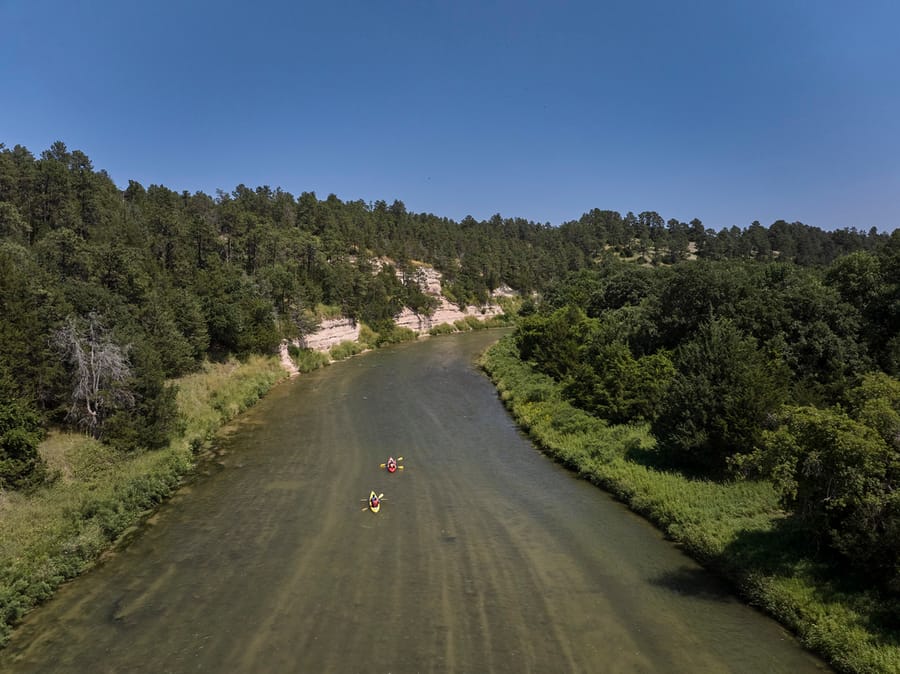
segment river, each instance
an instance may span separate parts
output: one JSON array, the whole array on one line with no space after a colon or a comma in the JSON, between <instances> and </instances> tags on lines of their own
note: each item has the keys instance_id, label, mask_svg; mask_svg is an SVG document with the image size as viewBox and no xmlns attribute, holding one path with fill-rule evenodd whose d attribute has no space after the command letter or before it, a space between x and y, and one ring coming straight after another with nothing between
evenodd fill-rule
<instances>
[{"instance_id":1,"label":"river","mask_svg":"<svg viewBox=\"0 0 900 674\"><path fill-rule=\"evenodd\" d=\"M691 672L820 672L828 669L799 646L779 625L743 604L645 522L598 489L572 475L536 451L510 420L491 383L473 365L477 354L500 336L495 330L427 339L368 353L279 385L217 442L217 457L154 516L130 545L61 590L50 602L29 614L0 656L0 670L11 672L223 672L406 673ZM378 515L363 508L370 489L385 495ZM378 466L390 456L403 456L403 470L391 475Z\"/></svg>"}]
</instances>

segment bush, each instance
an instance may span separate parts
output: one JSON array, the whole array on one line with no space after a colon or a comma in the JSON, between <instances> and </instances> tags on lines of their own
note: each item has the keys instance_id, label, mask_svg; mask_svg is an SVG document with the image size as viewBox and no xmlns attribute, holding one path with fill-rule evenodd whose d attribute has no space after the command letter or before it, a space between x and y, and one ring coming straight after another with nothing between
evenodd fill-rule
<instances>
[{"instance_id":1,"label":"bush","mask_svg":"<svg viewBox=\"0 0 900 674\"><path fill-rule=\"evenodd\" d=\"M677 372L653 422L652 430L674 462L684 467L696 469L714 476L723 476L732 456L751 452L759 443L762 430L768 418L777 411L786 397L785 376L780 361L773 360L756 346L755 340L745 334L728 319L716 319L702 325L694 338L681 344L676 352L675 364Z\"/></svg>"},{"instance_id":2,"label":"bush","mask_svg":"<svg viewBox=\"0 0 900 674\"><path fill-rule=\"evenodd\" d=\"M38 452L38 446L44 435L39 416L35 409L22 399L15 397L14 387L5 370L0 370L0 488L8 487L20 489L27 489L40 483L46 477L46 467Z\"/></svg>"},{"instance_id":3,"label":"bush","mask_svg":"<svg viewBox=\"0 0 900 674\"><path fill-rule=\"evenodd\" d=\"M383 331L379 336L377 342L377 346L383 346L391 344L417 340L418 336L416 332L408 328L395 326L390 329Z\"/></svg>"},{"instance_id":4,"label":"bush","mask_svg":"<svg viewBox=\"0 0 900 674\"><path fill-rule=\"evenodd\" d=\"M298 369L301 373L305 373L313 371L329 364L330 360L328 354L310 349L301 349L295 360Z\"/></svg>"},{"instance_id":5,"label":"bush","mask_svg":"<svg viewBox=\"0 0 900 674\"><path fill-rule=\"evenodd\" d=\"M469 315L463 319L468 326L472 330L479 330L484 329L487 327L484 322L480 319L474 316Z\"/></svg>"},{"instance_id":6,"label":"bush","mask_svg":"<svg viewBox=\"0 0 900 674\"><path fill-rule=\"evenodd\" d=\"M436 336L450 334L456 332L456 328L452 325L445 322L438 325L432 327L429 331L429 335Z\"/></svg>"},{"instance_id":7,"label":"bush","mask_svg":"<svg viewBox=\"0 0 900 674\"><path fill-rule=\"evenodd\" d=\"M329 352L332 359L335 360L342 360L358 354L365 351L365 347L358 342L348 340L332 347Z\"/></svg>"},{"instance_id":8,"label":"bush","mask_svg":"<svg viewBox=\"0 0 900 674\"><path fill-rule=\"evenodd\" d=\"M369 348L375 348L378 346L379 334L368 325L364 323L360 323L359 342Z\"/></svg>"}]
</instances>

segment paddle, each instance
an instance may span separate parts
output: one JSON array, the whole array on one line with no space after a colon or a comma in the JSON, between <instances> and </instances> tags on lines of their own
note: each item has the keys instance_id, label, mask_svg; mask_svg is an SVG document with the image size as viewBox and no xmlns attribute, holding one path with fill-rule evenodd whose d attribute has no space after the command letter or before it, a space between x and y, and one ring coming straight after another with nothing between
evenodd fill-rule
<instances>
[{"instance_id":1,"label":"paddle","mask_svg":"<svg viewBox=\"0 0 900 674\"><path fill-rule=\"evenodd\" d=\"M399 465L399 462L403 461L405 459L401 456L396 459L397 466L399 469L403 469L403 466ZM387 466L387 463L381 463L379 467L384 468Z\"/></svg>"}]
</instances>

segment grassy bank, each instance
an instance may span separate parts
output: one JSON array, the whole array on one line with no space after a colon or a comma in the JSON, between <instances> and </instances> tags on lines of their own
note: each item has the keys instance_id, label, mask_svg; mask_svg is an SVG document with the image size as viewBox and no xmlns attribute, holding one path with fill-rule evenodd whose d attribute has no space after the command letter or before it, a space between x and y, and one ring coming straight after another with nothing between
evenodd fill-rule
<instances>
[{"instance_id":1,"label":"grassy bank","mask_svg":"<svg viewBox=\"0 0 900 674\"><path fill-rule=\"evenodd\" d=\"M178 405L186 423L185 433L164 449L151 452L124 454L80 434L53 433L39 448L56 478L51 484L31 494L0 493L0 641L5 644L14 625L30 609L48 598L62 583L89 568L110 546L125 536L176 489L221 427L262 397L275 383L287 375L275 358L254 357L242 363L207 364L202 371L178 380Z\"/></svg>"},{"instance_id":2,"label":"grassy bank","mask_svg":"<svg viewBox=\"0 0 900 674\"><path fill-rule=\"evenodd\" d=\"M852 579L806 553L803 538L779 509L776 491L766 482L712 482L654 468L655 441L645 426L612 426L566 403L553 379L536 372L518 359L511 339L505 338L486 352L481 363L497 387L506 406L539 447L559 461L606 490L651 521L701 563L730 580L740 595L790 628L807 648L818 653L840 671L857 673L900 672L900 627L889 622L898 612L887 600L864 588L864 582Z\"/></svg>"}]
</instances>

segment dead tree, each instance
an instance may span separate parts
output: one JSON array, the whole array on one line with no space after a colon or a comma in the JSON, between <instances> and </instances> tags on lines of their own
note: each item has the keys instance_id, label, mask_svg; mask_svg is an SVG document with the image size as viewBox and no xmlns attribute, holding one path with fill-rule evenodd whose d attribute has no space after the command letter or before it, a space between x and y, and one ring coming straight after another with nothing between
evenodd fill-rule
<instances>
[{"instance_id":1,"label":"dead tree","mask_svg":"<svg viewBox=\"0 0 900 674\"><path fill-rule=\"evenodd\" d=\"M69 315L64 326L58 330L55 336L55 342L73 369L73 381L72 402L68 417L96 438L100 436L104 420L115 411L132 407L135 400L133 392L128 387L131 371L127 354L128 348L120 346L114 342L103 325L99 316L92 312L86 320Z\"/></svg>"}]
</instances>

